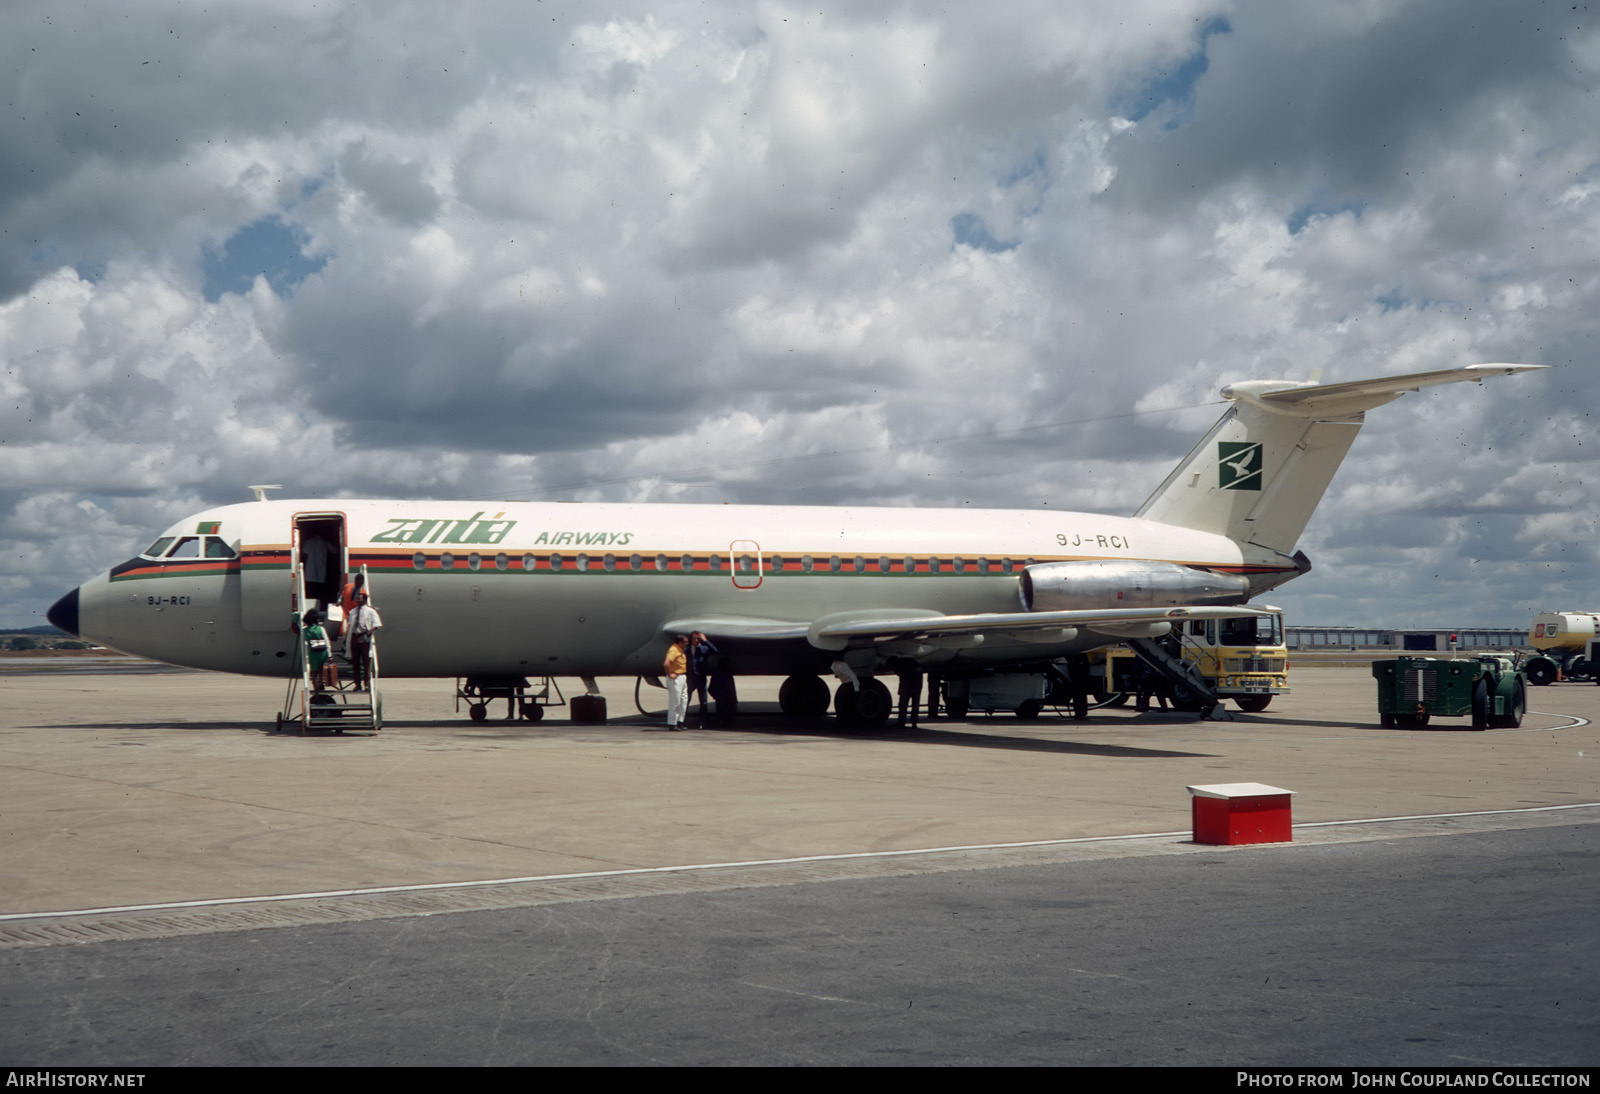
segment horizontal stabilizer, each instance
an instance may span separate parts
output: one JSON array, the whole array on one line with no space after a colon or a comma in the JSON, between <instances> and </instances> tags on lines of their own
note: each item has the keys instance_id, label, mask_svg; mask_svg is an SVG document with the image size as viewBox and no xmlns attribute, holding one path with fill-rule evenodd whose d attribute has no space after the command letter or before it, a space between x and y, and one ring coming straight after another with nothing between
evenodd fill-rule
<instances>
[{"instance_id":1,"label":"horizontal stabilizer","mask_svg":"<svg viewBox=\"0 0 1600 1094\"><path fill-rule=\"evenodd\" d=\"M1526 364L1475 364L1460 368L1405 374L1332 384L1289 384L1282 381L1245 381L1223 388L1221 394L1228 400L1265 403L1266 408L1308 417L1346 417L1393 401L1405 393L1419 391L1422 387L1469 381L1481 382L1487 378L1544 369L1550 366Z\"/></svg>"}]
</instances>

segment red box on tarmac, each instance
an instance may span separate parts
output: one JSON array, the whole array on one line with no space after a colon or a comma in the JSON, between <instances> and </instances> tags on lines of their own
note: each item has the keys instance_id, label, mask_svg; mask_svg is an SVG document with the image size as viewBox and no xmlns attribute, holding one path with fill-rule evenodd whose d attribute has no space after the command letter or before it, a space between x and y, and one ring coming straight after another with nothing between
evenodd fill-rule
<instances>
[{"instance_id":1,"label":"red box on tarmac","mask_svg":"<svg viewBox=\"0 0 1600 1094\"><path fill-rule=\"evenodd\" d=\"M1194 842L1223 845L1292 842L1290 798L1292 791L1259 783L1233 783L1187 787L1192 796L1192 833Z\"/></svg>"}]
</instances>

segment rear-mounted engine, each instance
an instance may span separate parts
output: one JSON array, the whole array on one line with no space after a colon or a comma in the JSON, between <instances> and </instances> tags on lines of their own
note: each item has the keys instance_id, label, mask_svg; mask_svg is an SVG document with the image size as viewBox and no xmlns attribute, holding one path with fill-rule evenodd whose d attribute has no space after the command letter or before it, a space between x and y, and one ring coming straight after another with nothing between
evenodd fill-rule
<instances>
[{"instance_id":1,"label":"rear-mounted engine","mask_svg":"<svg viewBox=\"0 0 1600 1094\"><path fill-rule=\"evenodd\" d=\"M1249 583L1243 576L1217 573L1171 563L1110 560L1089 560L1036 564L1022 570L1020 592L1023 607L1029 611L1158 607L1193 605L1235 605L1245 603L1250 594Z\"/></svg>"}]
</instances>

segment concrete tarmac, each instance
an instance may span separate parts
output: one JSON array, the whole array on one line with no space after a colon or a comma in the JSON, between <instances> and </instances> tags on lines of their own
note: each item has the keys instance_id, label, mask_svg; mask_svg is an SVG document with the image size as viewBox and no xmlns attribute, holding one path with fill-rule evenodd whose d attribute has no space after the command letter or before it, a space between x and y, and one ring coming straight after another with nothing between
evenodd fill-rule
<instances>
[{"instance_id":1,"label":"concrete tarmac","mask_svg":"<svg viewBox=\"0 0 1600 1094\"><path fill-rule=\"evenodd\" d=\"M1096 711L1089 722L1000 716L852 736L826 720L796 725L775 712L775 681L742 681L743 716L737 728L670 734L633 710L632 681L607 682L612 724L582 727L563 720L471 722L454 710L448 681L387 681L381 734L272 734L282 683L198 674L0 674L0 943L14 972L0 987L0 1060L7 1062L356 1062L347 1039L315 1053L293 1037L214 1054L185 1036L106 1040L104 1030L158 998L157 1013L126 1028L200 1029L229 1010L210 995L160 987L161 967L180 980L248 954L309 948L329 970L374 946L400 969L407 939L429 937L412 955L475 1024L471 969L500 967L509 941L479 943L479 930L504 931L539 951L571 945L573 987L553 991L563 1006L519 1017L543 1031L512 1052L513 1035L415 1041L404 1023L370 1027L366 1061L413 1062L1189 1062L1205 1024L1142 1057L1103 1053L1043 1022L1020 1056L952 1048L946 1030L1015 1030L1030 997L1048 1011L1068 1006L1025 976L1002 1007L970 966L984 936L913 931L935 950L904 953L926 983L951 986L941 1017L861 1041L822 1024L773 1041L770 1026L732 1037L720 1005L645 1004L726 944L767 955L737 976L780 980L786 957L814 961L784 941L786 906L867 898L884 918L868 933L883 938L976 887L986 894L984 920L1009 939L995 960L1019 971L1034 951L1068 962L1053 932L1068 921L1086 952L1108 944L1074 997L1085 1005L1121 976L1150 1007L1117 1007L1117 991L1100 1000L1129 1023L1177 1021L1167 1004L1200 988L1166 988L1157 964L1119 973L1125 945L1180 964L1228 933L1283 933L1299 967L1317 966L1321 935L1304 925L1332 908L1360 935L1327 934L1328 962L1409 951L1417 922L1451 924L1457 935L1431 934L1438 961L1500 962L1481 990L1537 1015L1562 1015L1539 1043L1494 1033L1485 1059L1505 1063L1596 1063L1596 993L1562 990L1564 1012L1542 987L1598 982L1593 923L1600 793L1593 684L1534 689L1522 728L1472 732L1463 718L1420 729L1380 729L1367 669L1295 667L1291 693L1263 714L1210 723L1167 712ZM1188 842L1188 783L1266 781L1297 793L1292 846L1208 850ZM622 908L639 911L655 944L711 953L658 962L625 990L656 1018L567 1038L565 1006L593 1015L596 988ZM1147 923L1146 942L1128 941L1116 926L1129 909L1186 907L1201 862L1246 871L1217 910L1215 939L1193 918ZM313 962L271 958L277 1030L292 996L332 1000ZM339 1015L413 1013L403 970ZM828 980L793 979L795 1000L853 1000L845 958ZM1211 1062L1272 1060L1322 1042L1269 1037ZM87 967L110 984L138 967L156 980L125 983L115 1004L71 986ZM257 971L249 959L216 990L246 1006ZM803 931L849 932L860 912L803 918ZM70 1003L98 1032L30 1017ZM1395 870L1439 878L1421 888L1399 882ZM514 980L519 999L548 962ZM1208 958L1182 974L1225 973ZM649 1051L611 1051L638 1034ZM687 1037L705 1054L666 1052ZM1077 885L1096 914L1078 919ZM1484 897L1484 919L1457 914ZM1383 914L1358 912L1362 892Z\"/></svg>"}]
</instances>

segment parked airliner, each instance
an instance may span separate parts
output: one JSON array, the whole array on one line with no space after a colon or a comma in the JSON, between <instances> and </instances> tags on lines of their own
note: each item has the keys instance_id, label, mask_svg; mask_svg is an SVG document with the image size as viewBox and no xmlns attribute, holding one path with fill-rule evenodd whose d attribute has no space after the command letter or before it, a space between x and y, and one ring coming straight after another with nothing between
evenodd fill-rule
<instances>
[{"instance_id":1,"label":"parked airliner","mask_svg":"<svg viewBox=\"0 0 1600 1094\"><path fill-rule=\"evenodd\" d=\"M1128 639L1163 636L1176 618L1251 615L1246 602L1310 569L1296 542L1370 410L1425 386L1513 374L1543 365L1485 364L1345 383L1240 382L1221 390L1232 406L1132 517L1050 511L373 500L260 500L214 508L175 523L139 554L65 594L47 613L54 626L115 649L177 665L265 676L297 674L294 581L303 572L308 597L331 602L348 576L364 567L382 618L383 675L506 680L532 675L645 675L658 672L669 636L698 628L713 637L735 674L786 675L785 708L820 714L829 694L820 677L842 659L882 705L888 691L871 678L903 656L932 671L1044 663ZM306 560L325 551L325 573Z\"/></svg>"}]
</instances>

